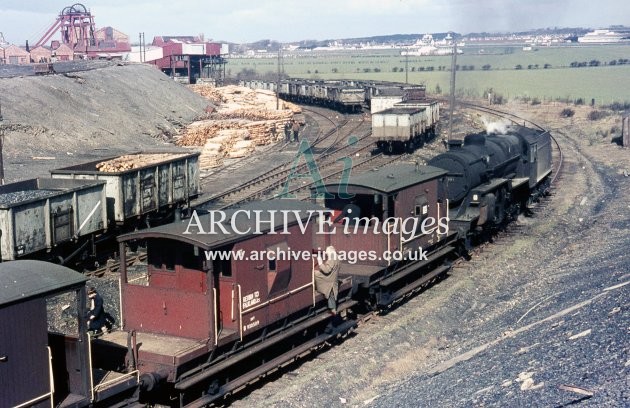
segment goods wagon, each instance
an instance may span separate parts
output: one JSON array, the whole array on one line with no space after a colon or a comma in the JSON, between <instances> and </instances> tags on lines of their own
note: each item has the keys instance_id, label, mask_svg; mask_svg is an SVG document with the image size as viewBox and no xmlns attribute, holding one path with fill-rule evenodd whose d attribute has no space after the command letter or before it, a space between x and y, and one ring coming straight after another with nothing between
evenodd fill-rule
<instances>
[{"instance_id":1,"label":"goods wagon","mask_svg":"<svg viewBox=\"0 0 630 408\"><path fill-rule=\"evenodd\" d=\"M108 216L109 221L119 224L127 223L131 219L137 219L146 218L149 214L163 211L182 204L187 204L191 199L199 194L199 181L198 152L190 153L174 152L167 157L158 162L135 168L119 171L100 171L96 166L104 161L117 159L115 157L81 164L51 171L52 177L56 179L84 179L101 180L106 182L106 189ZM165 152L154 153L144 151L142 155L160 154Z\"/></svg>"},{"instance_id":2,"label":"goods wagon","mask_svg":"<svg viewBox=\"0 0 630 408\"><path fill-rule=\"evenodd\" d=\"M1 260L13 260L45 251L51 252L54 256L56 248L103 230L107 227L105 181L83 180L70 180L38 178L0 186L0 250Z\"/></svg>"},{"instance_id":3,"label":"goods wagon","mask_svg":"<svg viewBox=\"0 0 630 408\"><path fill-rule=\"evenodd\" d=\"M377 147L385 151L391 152L402 149L409 150L421 145L426 141L425 136L427 132L427 114L425 108L403 108L396 107L372 114L372 136L376 141Z\"/></svg>"}]
</instances>

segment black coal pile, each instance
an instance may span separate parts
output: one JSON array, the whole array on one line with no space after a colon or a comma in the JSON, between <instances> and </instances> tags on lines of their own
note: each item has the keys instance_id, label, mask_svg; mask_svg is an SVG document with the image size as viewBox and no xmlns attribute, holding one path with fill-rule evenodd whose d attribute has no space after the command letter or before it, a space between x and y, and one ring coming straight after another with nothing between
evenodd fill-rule
<instances>
[{"instance_id":1,"label":"black coal pile","mask_svg":"<svg viewBox=\"0 0 630 408\"><path fill-rule=\"evenodd\" d=\"M0 194L0 205L7 206L31 200L45 198L54 194L58 191L54 190L38 189L40 190L29 190L12 192Z\"/></svg>"},{"instance_id":2,"label":"black coal pile","mask_svg":"<svg viewBox=\"0 0 630 408\"><path fill-rule=\"evenodd\" d=\"M81 306L79 311L74 292L61 295L47 299L48 318L49 330L53 332L74 335L78 334L78 322L77 317L80 312L82 316L86 315L89 309L89 302ZM94 287L103 299L105 312L109 313L115 320L114 329L120 328L119 275L113 273L101 278L94 278L87 282L86 288Z\"/></svg>"}]
</instances>

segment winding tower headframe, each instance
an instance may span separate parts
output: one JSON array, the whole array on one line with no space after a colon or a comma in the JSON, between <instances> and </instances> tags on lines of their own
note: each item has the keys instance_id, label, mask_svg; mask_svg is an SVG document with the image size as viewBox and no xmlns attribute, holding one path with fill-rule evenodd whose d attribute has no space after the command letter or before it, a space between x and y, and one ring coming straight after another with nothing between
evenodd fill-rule
<instances>
[{"instance_id":1,"label":"winding tower headframe","mask_svg":"<svg viewBox=\"0 0 630 408\"><path fill-rule=\"evenodd\" d=\"M47 44L54 34L59 31L61 32L61 41L77 52L86 51L89 46L96 46L94 17L88 9L81 3L77 3L63 8L53 24L40 39L35 45L35 47Z\"/></svg>"}]
</instances>

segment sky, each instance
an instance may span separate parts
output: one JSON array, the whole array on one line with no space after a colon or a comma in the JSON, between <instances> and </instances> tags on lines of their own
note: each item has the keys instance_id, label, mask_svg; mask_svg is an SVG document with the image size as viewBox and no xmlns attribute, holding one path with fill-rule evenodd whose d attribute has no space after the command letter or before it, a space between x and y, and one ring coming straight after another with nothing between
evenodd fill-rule
<instances>
[{"instance_id":1,"label":"sky","mask_svg":"<svg viewBox=\"0 0 630 408\"><path fill-rule=\"evenodd\" d=\"M598 28L616 24L630 25L630 0L576 0L570 1L548 0L477 0L291 0L164 0L142 1L104 0L83 0L85 5L94 15L97 28L111 26L129 35L132 42L136 41L139 32L144 32L148 43L156 35L197 35L203 33L208 40L242 43L266 39L288 42L311 39L320 40L394 34L415 34L452 31L462 33L477 32L514 31L550 27L583 27ZM8 42L22 44L28 39L30 44L36 42L54 21L62 9L77 0L44 0L40 1L0 0L0 30Z\"/></svg>"}]
</instances>

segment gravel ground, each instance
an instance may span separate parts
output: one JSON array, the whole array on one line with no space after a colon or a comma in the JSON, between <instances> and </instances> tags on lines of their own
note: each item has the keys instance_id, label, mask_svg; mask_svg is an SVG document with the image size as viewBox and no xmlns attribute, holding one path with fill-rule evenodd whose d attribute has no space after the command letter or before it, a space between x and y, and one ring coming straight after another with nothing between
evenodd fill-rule
<instances>
[{"instance_id":1,"label":"gravel ground","mask_svg":"<svg viewBox=\"0 0 630 408\"><path fill-rule=\"evenodd\" d=\"M341 406L562 406L579 402L594 406L628 406L629 364L628 356L630 321L628 311L629 302L630 260L628 256L630 216L630 186L620 169L630 168L630 154L606 141L594 144L578 135L588 131L581 122L561 123L548 119L547 123L555 128L566 155L564 175L552 198L538 206L534 217L521 219L471 260L456 267L447 279L386 315L376 317L360 327L356 336L243 395L233 405L239 407L258 405L284 407ZM559 386L574 386L592 392L592 397L563 389ZM541 112L551 111L551 107L539 107Z\"/></svg>"}]
</instances>

